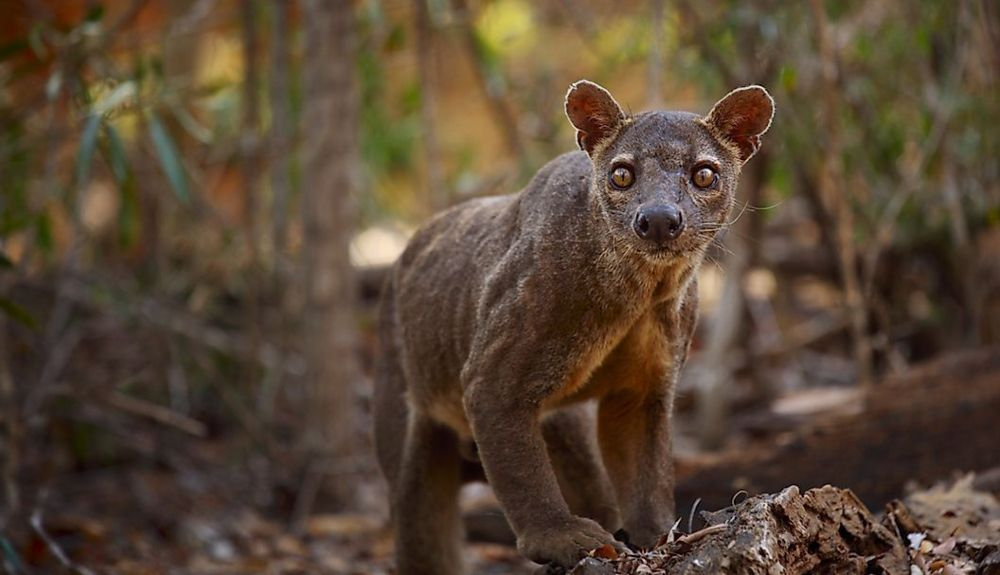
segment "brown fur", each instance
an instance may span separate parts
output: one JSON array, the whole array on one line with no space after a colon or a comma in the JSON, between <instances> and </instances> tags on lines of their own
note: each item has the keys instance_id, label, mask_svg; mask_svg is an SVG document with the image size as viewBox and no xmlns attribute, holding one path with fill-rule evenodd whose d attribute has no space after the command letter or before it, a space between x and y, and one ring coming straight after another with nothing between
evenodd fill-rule
<instances>
[{"instance_id":1,"label":"brown fur","mask_svg":"<svg viewBox=\"0 0 1000 575\"><path fill-rule=\"evenodd\" d=\"M380 350L375 397L376 443L380 463L390 485L400 574L454 574L460 572L460 526L455 499L462 480L479 475L469 471L471 453L476 453L527 558L569 567L589 550L614 541L610 533L623 528L632 544L648 547L670 526L674 514L670 426L674 384L688 351L696 319L696 272L709 242L729 218L741 164L752 155L769 123L773 104L763 87L743 88L720 101L707 118L683 112L650 112L629 118L602 87L579 81L567 94L567 112L585 151L562 155L541 169L523 191L515 195L472 200L439 214L414 235L388 281L379 323ZM667 203L684 212L685 231L669 242L652 245L632 228L638 209ZM607 175L617 161L632 166L636 182L625 192L612 188ZM710 189L694 189L691 171L707 163L716 169L719 181Z\"/></svg>"}]
</instances>

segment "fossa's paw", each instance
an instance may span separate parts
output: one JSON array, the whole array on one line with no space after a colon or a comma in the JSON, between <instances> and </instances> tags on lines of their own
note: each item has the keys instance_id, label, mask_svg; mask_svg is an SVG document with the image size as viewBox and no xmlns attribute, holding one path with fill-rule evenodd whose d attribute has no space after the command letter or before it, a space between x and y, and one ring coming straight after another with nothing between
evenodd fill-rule
<instances>
[{"instance_id":1,"label":"fossa's paw","mask_svg":"<svg viewBox=\"0 0 1000 575\"><path fill-rule=\"evenodd\" d=\"M623 549L622 545L616 541L612 535L606 531L597 523L589 519L577 517L571 517L556 524L528 528L518 537L517 546L520 553L527 558L538 563L552 563L569 570L591 551L610 544L618 549Z\"/></svg>"}]
</instances>

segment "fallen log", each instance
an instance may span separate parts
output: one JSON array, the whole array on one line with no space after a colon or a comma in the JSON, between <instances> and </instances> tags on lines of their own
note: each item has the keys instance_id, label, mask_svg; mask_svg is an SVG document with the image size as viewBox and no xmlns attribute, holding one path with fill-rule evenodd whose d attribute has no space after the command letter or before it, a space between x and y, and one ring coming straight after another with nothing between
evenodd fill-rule
<instances>
[{"instance_id":1,"label":"fallen log","mask_svg":"<svg viewBox=\"0 0 1000 575\"><path fill-rule=\"evenodd\" d=\"M1000 465L1000 427L996 424L1000 410L1000 347L955 353L876 385L862 399L862 409L823 417L803 428L780 435L778 445L722 457L702 465L678 465L677 510L682 516L700 498L702 508L718 508L730 505L735 493L744 492L749 494L777 492L790 483L808 488L831 484L851 489L865 503L876 508L901 495L907 482L929 485L959 471L986 470Z\"/></svg>"}]
</instances>

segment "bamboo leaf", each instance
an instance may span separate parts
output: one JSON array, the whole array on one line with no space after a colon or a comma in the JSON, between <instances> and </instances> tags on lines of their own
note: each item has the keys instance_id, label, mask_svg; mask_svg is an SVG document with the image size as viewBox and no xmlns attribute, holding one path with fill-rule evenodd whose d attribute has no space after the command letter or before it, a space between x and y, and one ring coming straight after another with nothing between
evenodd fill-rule
<instances>
[{"instance_id":1,"label":"bamboo leaf","mask_svg":"<svg viewBox=\"0 0 1000 575\"><path fill-rule=\"evenodd\" d=\"M167 177L173 191L180 201L186 205L190 204L190 194L186 177L182 167L177 149L171 137L157 116L150 113L148 120L151 138L161 167Z\"/></svg>"},{"instance_id":2,"label":"bamboo leaf","mask_svg":"<svg viewBox=\"0 0 1000 575\"><path fill-rule=\"evenodd\" d=\"M121 198L121 205L118 218L118 242L123 247L128 247L134 245L139 235L140 222L135 180L134 175L130 173L120 186Z\"/></svg>"},{"instance_id":3,"label":"bamboo leaf","mask_svg":"<svg viewBox=\"0 0 1000 575\"><path fill-rule=\"evenodd\" d=\"M75 170L75 181L77 186L81 187L86 185L89 179L94 150L96 145L100 124L100 115L93 114L87 118L77 155Z\"/></svg>"},{"instance_id":4,"label":"bamboo leaf","mask_svg":"<svg viewBox=\"0 0 1000 575\"><path fill-rule=\"evenodd\" d=\"M135 82L128 80L118 84L108 93L93 105L93 112L99 115L103 115L111 111L134 98L137 92L137 87Z\"/></svg>"},{"instance_id":5,"label":"bamboo leaf","mask_svg":"<svg viewBox=\"0 0 1000 575\"><path fill-rule=\"evenodd\" d=\"M128 176L128 161L124 145L117 131L110 124L106 124L108 143L107 151L108 155L108 163L117 182L121 184L125 181Z\"/></svg>"},{"instance_id":6,"label":"bamboo leaf","mask_svg":"<svg viewBox=\"0 0 1000 575\"><path fill-rule=\"evenodd\" d=\"M190 135L200 142L206 144L212 143L212 132L207 128L201 125L187 110L183 105L177 104L170 106L173 115L183 129Z\"/></svg>"},{"instance_id":7,"label":"bamboo leaf","mask_svg":"<svg viewBox=\"0 0 1000 575\"><path fill-rule=\"evenodd\" d=\"M9 540L6 537L0 536L0 549L6 557L8 563L12 566L14 573L26 572L20 557Z\"/></svg>"},{"instance_id":8,"label":"bamboo leaf","mask_svg":"<svg viewBox=\"0 0 1000 575\"><path fill-rule=\"evenodd\" d=\"M47 50L42 35L43 28L41 24L36 23L30 28L28 35L28 43L34 54L39 60L43 60L47 58Z\"/></svg>"},{"instance_id":9,"label":"bamboo leaf","mask_svg":"<svg viewBox=\"0 0 1000 575\"><path fill-rule=\"evenodd\" d=\"M40 248L42 252L48 254L52 252L54 243L52 227L50 218L48 212L39 212L35 218L35 239L36 245Z\"/></svg>"},{"instance_id":10,"label":"bamboo leaf","mask_svg":"<svg viewBox=\"0 0 1000 575\"><path fill-rule=\"evenodd\" d=\"M105 124L107 135L106 159L118 184L119 191L121 195L121 203L118 215L118 241L121 246L128 247L134 244L138 236L139 225L138 204L135 177L128 164L128 159L124 144L117 130L111 124Z\"/></svg>"}]
</instances>

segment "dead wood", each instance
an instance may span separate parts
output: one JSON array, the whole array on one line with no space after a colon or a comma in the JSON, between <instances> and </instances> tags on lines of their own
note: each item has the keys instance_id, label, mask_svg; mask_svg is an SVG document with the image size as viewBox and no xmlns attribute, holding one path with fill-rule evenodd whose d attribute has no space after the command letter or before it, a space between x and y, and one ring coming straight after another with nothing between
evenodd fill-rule
<instances>
[{"instance_id":1,"label":"dead wood","mask_svg":"<svg viewBox=\"0 0 1000 575\"><path fill-rule=\"evenodd\" d=\"M861 411L819 416L804 429L779 436L778 445L720 457L698 468L680 466L677 498L679 511L690 509L695 500L701 498L703 508L712 509L730 505L734 494L743 490L751 494L779 491L790 483L808 488L831 484L851 489L866 505L879 506L903 493L907 481L927 485L946 478L955 471L976 471L994 468L999 462L996 414L1000 412L1000 348L988 348L953 354L880 384L865 393Z\"/></svg>"},{"instance_id":2,"label":"dead wood","mask_svg":"<svg viewBox=\"0 0 1000 575\"><path fill-rule=\"evenodd\" d=\"M1000 504L994 495L974 490L974 478L971 474L949 486L940 486L910 495L904 502L894 500L879 521L850 490L827 486L802 492L793 485L776 494L759 495L722 511L701 513L709 525L700 531L678 537L667 535L655 549L609 557L601 550L572 569L571 575L683 574L708 573L749 575L840 574L873 574L896 575L942 573L1000 573Z\"/></svg>"},{"instance_id":3,"label":"dead wood","mask_svg":"<svg viewBox=\"0 0 1000 575\"><path fill-rule=\"evenodd\" d=\"M709 573L757 575L812 573L866 573L909 574L907 549L899 535L878 522L851 491L827 486L802 493L793 485L777 494L758 496L729 509L705 514L711 524L701 531L666 542L650 552L628 553L608 561L592 559L571 571L575 575L601 575L643 573L651 575Z\"/></svg>"}]
</instances>

